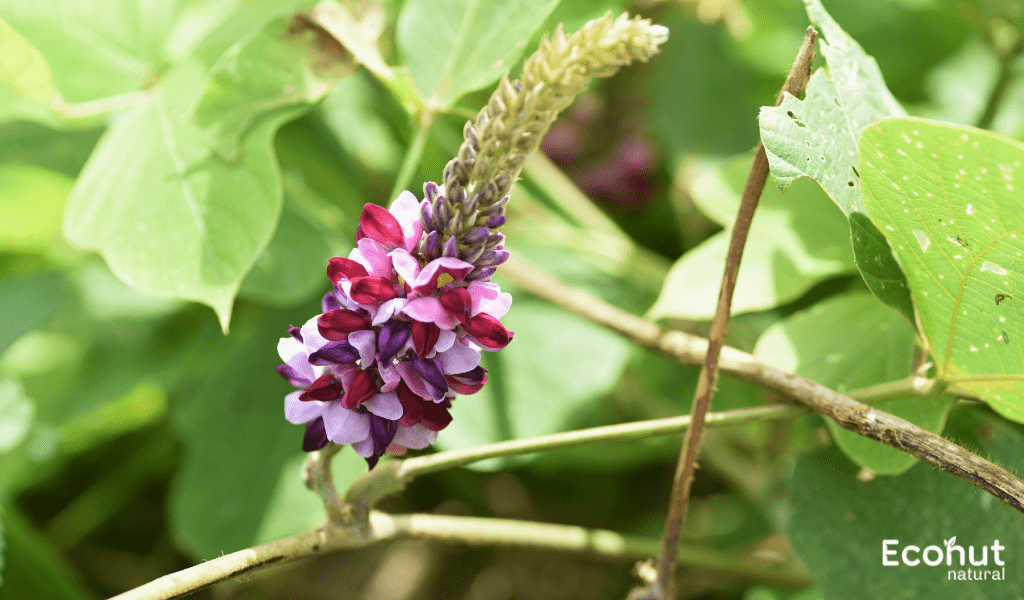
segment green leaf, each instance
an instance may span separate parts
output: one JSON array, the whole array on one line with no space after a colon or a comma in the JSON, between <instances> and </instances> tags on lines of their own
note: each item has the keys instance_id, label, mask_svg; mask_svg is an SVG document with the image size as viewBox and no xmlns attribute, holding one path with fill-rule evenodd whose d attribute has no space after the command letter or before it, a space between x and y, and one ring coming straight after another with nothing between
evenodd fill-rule
<instances>
[{"instance_id":1,"label":"green leaf","mask_svg":"<svg viewBox=\"0 0 1024 600\"><path fill-rule=\"evenodd\" d=\"M49 112L48 106L56 93L56 88L45 60L36 48L16 31L4 20L0 18L0 82L15 95L21 99L42 109L39 114L44 115Z\"/></svg>"},{"instance_id":2,"label":"green leaf","mask_svg":"<svg viewBox=\"0 0 1024 600\"><path fill-rule=\"evenodd\" d=\"M526 49L526 44L557 4L559 0L511 0L504 2L488 0L410 0L405 4L397 23L397 45L404 64L410 71L416 86L429 103L438 108L450 106L462 95L488 86L518 62Z\"/></svg>"},{"instance_id":3,"label":"green leaf","mask_svg":"<svg viewBox=\"0 0 1024 600\"><path fill-rule=\"evenodd\" d=\"M758 142L749 123L736 116L754 114L759 104L755 80L746 64L737 60L730 50L727 32L720 28L703 25L674 12L661 22L672 33L659 55L650 65L651 75L645 83L651 106L650 132L666 146L670 166L689 153L729 155L749 149ZM701 82L699 92L694 86L694 82Z\"/></svg>"},{"instance_id":4,"label":"green leaf","mask_svg":"<svg viewBox=\"0 0 1024 600\"><path fill-rule=\"evenodd\" d=\"M855 270L847 238L846 220L811 182L800 182L785 196L773 187L766 188L751 227L738 277L732 310L736 314L775 307L795 299L822 280ZM681 257L672 267L658 299L650 313L651 318L675 318L706 321L713 317L733 223L750 161L749 155L741 155L718 169L712 169L701 175L692 187L694 202L714 220L727 227Z\"/></svg>"},{"instance_id":5,"label":"green leaf","mask_svg":"<svg viewBox=\"0 0 1024 600\"><path fill-rule=\"evenodd\" d=\"M488 384L477 394L459 397L453 404L453 423L438 436L437 446L442 449L471 448L482 444L554 433L571 429L579 414L614 385L629 356L629 344L617 336L589 322L543 303L519 297L501 323L516 334L513 342L499 353L485 354L485 367L489 369ZM508 461L485 461L481 468L493 468Z\"/></svg>"},{"instance_id":6,"label":"green leaf","mask_svg":"<svg viewBox=\"0 0 1024 600\"><path fill-rule=\"evenodd\" d=\"M28 434L35 412L35 406L31 399L27 397L21 384L18 380L10 377L2 377L0 381L0 453L6 452L18 445Z\"/></svg>"},{"instance_id":7,"label":"green leaf","mask_svg":"<svg viewBox=\"0 0 1024 600\"><path fill-rule=\"evenodd\" d=\"M823 68L816 71L809 80L804 101L787 94L779 107L762 107L759 119L762 139L776 183L784 192L798 177L809 177L818 183L852 221L857 213L863 211L857 162L858 137L863 128L883 118L905 114L887 88L877 64L825 11L819 0L804 0L811 22L819 28L824 36L819 45L828 65L828 74ZM881 246L870 222L862 219L850 224L856 263L872 292L884 302L902 312L913 322L913 311L902 275L891 251Z\"/></svg>"},{"instance_id":8,"label":"green leaf","mask_svg":"<svg viewBox=\"0 0 1024 600\"><path fill-rule=\"evenodd\" d=\"M941 598L945 600L975 600L979 598L1016 598L1024 595L1024 577L1019 566L1020 549L1024 540L1024 522L1016 511L985 492L952 475L926 464L918 464L899 477L881 477L865 482L857 479L858 469L836 450L828 448L802 456L796 464L790 491L794 509L788 530L794 547L827 600L860 600L864 598ZM1005 563L1005 581L948 581L949 571L1004 569L995 564L992 549L987 549L988 566L960 565L958 552L952 552L952 564L906 566L899 554L887 558L901 561L899 566L884 566L882 560L883 540L898 540L891 548L899 553L910 544L923 549L933 545L944 551L944 541L953 538L965 550L974 545L977 561L983 556L981 549L997 540L1006 548L1000 557ZM1004 464L1017 464L1024 449L1024 441L1018 428L1006 422L978 416L979 410L956 410L949 422L956 425L959 441Z\"/></svg>"},{"instance_id":9,"label":"green leaf","mask_svg":"<svg viewBox=\"0 0 1024 600\"><path fill-rule=\"evenodd\" d=\"M290 306L308 299L313 293L326 291L330 284L325 275L326 265L332 254L324 233L307 219L290 204L286 202L278 226L268 247L260 256L244 281L239 291L239 295L277 306Z\"/></svg>"},{"instance_id":10,"label":"green leaf","mask_svg":"<svg viewBox=\"0 0 1024 600\"><path fill-rule=\"evenodd\" d=\"M54 81L64 100L71 102L83 102L139 90L159 74L161 63L161 45L173 24L181 3L177 0L141 4L131 0L96 0L84 4L70 0L44 0L28 2L21 0L0 0L0 15L45 57Z\"/></svg>"},{"instance_id":11,"label":"green leaf","mask_svg":"<svg viewBox=\"0 0 1024 600\"><path fill-rule=\"evenodd\" d=\"M209 75L203 94L195 111L195 123L224 156L235 158L241 136L250 129L257 119L271 111L301 103L310 104L317 102L332 91L338 80L354 72L354 66L346 57L345 51L334 40L311 29L303 29L293 26L289 18L280 18L271 22L257 34L235 44L219 59Z\"/></svg>"},{"instance_id":12,"label":"green leaf","mask_svg":"<svg viewBox=\"0 0 1024 600\"><path fill-rule=\"evenodd\" d=\"M799 374L843 393L905 378L911 374L915 347L915 331L898 313L884 309L871 294L859 293L833 297L776 324L761 337L754 352L760 359L781 369ZM902 473L918 462L915 457L844 429L831 420L826 420L837 444L855 463L876 473L885 475ZM933 432L940 431L952 402L950 398L903 397L871 403L874 407L896 415Z\"/></svg>"},{"instance_id":13,"label":"green leaf","mask_svg":"<svg viewBox=\"0 0 1024 600\"><path fill-rule=\"evenodd\" d=\"M275 372L279 361L273 349L290 322L301 322L315 312L312 306L285 312L267 312L255 323L241 319L232 335L212 349L211 357L218 362L198 392L174 408L173 421L185 444L184 462L176 478L170 498L171 527L177 544L197 558L208 559L255 544L280 483L282 471L301 447L303 428L286 422L283 413L283 398L293 389ZM301 479L292 484L302 488Z\"/></svg>"},{"instance_id":14,"label":"green leaf","mask_svg":"<svg viewBox=\"0 0 1024 600\"><path fill-rule=\"evenodd\" d=\"M63 277L55 272L36 271L12 276L0 280L0 314L4 315L0 323L0 355L4 352L12 343L25 333L39 326L58 310L63 302L66 288Z\"/></svg>"},{"instance_id":15,"label":"green leaf","mask_svg":"<svg viewBox=\"0 0 1024 600\"><path fill-rule=\"evenodd\" d=\"M5 504L0 513L4 538L4 555L3 584L0 588L0 600L88 600L96 598L78 579L57 548L12 504Z\"/></svg>"},{"instance_id":16,"label":"green leaf","mask_svg":"<svg viewBox=\"0 0 1024 600\"><path fill-rule=\"evenodd\" d=\"M280 176L270 148L275 130L302 109L285 109L262 120L242 139L238 161L226 161L216 154L193 123L173 112L162 89L145 103L129 111L104 135L72 191L63 225L67 240L81 247L100 251L117 277L144 293L201 301L213 307L226 330L234 297L241 281L271 239L281 206Z\"/></svg>"},{"instance_id":17,"label":"green leaf","mask_svg":"<svg viewBox=\"0 0 1024 600\"><path fill-rule=\"evenodd\" d=\"M4 216L0 223L0 251L31 252L44 252L58 235L65 203L74 182L65 175L27 164L0 164L0 211Z\"/></svg>"},{"instance_id":18,"label":"green leaf","mask_svg":"<svg viewBox=\"0 0 1024 600\"><path fill-rule=\"evenodd\" d=\"M1021 183L1015 179L1024 160L1024 144L983 130L913 119L886 120L865 130L861 143L865 203L871 216L894 248L906 273L923 334L937 366L939 378L987 400L1002 416L1024 422L1024 329L1018 308L1024 300L1024 202Z\"/></svg>"}]
</instances>

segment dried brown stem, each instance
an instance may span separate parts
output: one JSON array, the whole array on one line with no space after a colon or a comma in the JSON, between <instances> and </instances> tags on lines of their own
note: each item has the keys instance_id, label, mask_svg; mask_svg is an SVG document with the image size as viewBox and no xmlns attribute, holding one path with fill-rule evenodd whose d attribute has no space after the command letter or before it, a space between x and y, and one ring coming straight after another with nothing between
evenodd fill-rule
<instances>
[{"instance_id":1,"label":"dried brown stem","mask_svg":"<svg viewBox=\"0 0 1024 600\"><path fill-rule=\"evenodd\" d=\"M674 571L675 559L688 510L690 492L706 415L713 397L719 359L730 317L730 309L743 252L755 212L769 173L768 161L763 144L759 143L744 189L739 210L733 227L717 305L710 332L708 350L699 376L691 410L692 423L685 436L679 458L657 565L657 575L644 596L653 600L663 600L674 597ZM785 92L800 97L810 76L817 34L813 27L808 27L805 38L776 103L780 103Z\"/></svg>"},{"instance_id":2,"label":"dried brown stem","mask_svg":"<svg viewBox=\"0 0 1024 600\"><path fill-rule=\"evenodd\" d=\"M926 461L988 492L1024 514L1024 482L1005 469L939 436L905 420L867 405L816 382L762 363L753 355L725 345L721 350L719 370L731 377L754 384L794 400L831 419L846 429L876 440ZM643 347L654 350L686 365L703 364L709 347L708 339L674 330L664 331L655 323L621 310L562 281L513 255L502 267L503 274L525 291L615 332Z\"/></svg>"}]
</instances>

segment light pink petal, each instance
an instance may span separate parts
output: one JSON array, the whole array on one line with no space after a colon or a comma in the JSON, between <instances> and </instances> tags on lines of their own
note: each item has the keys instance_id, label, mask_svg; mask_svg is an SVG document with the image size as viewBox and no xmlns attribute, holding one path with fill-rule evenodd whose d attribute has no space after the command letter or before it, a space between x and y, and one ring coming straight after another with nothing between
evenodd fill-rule
<instances>
[{"instance_id":1,"label":"light pink petal","mask_svg":"<svg viewBox=\"0 0 1024 600\"><path fill-rule=\"evenodd\" d=\"M396 368L412 392L422 398L432 398L433 395L419 375L414 371L411 361L403 361L396 364Z\"/></svg>"},{"instance_id":2,"label":"light pink petal","mask_svg":"<svg viewBox=\"0 0 1024 600\"><path fill-rule=\"evenodd\" d=\"M419 321L424 322L434 323L443 330L448 329L452 329L458 324L458 320L444 309L440 302L437 298L430 296L425 296L408 301L402 312L412 318Z\"/></svg>"},{"instance_id":3,"label":"light pink petal","mask_svg":"<svg viewBox=\"0 0 1024 600\"><path fill-rule=\"evenodd\" d=\"M290 336L289 337L280 339L278 345L278 352L284 362L295 371L295 374L310 382L314 381L317 377L314 372L313 367L309 364L308 357L304 344Z\"/></svg>"},{"instance_id":4,"label":"light pink petal","mask_svg":"<svg viewBox=\"0 0 1024 600\"><path fill-rule=\"evenodd\" d=\"M399 426L395 437L393 443L412 449L423 449L433 444L436 440L438 432L430 430L418 423L410 427Z\"/></svg>"},{"instance_id":5,"label":"light pink petal","mask_svg":"<svg viewBox=\"0 0 1024 600\"><path fill-rule=\"evenodd\" d=\"M372 321L372 325L378 326L391 319L396 314L401 313L409 300L405 298L399 297L384 302L378 307Z\"/></svg>"},{"instance_id":6,"label":"light pink petal","mask_svg":"<svg viewBox=\"0 0 1024 600\"><path fill-rule=\"evenodd\" d=\"M405 282L411 285L418 275L420 271L418 261L407 251L403 248L398 248L389 253L394 269Z\"/></svg>"},{"instance_id":7,"label":"light pink petal","mask_svg":"<svg viewBox=\"0 0 1024 600\"><path fill-rule=\"evenodd\" d=\"M367 269L368 275L372 276L383 277L390 279L392 266L390 257L388 255L389 251L373 240L369 238L362 238L357 243L357 248L350 253L350 258L359 262Z\"/></svg>"},{"instance_id":8,"label":"light pink petal","mask_svg":"<svg viewBox=\"0 0 1024 600\"><path fill-rule=\"evenodd\" d=\"M469 348L460 344L455 344L448 350L442 353L438 353L435 358L440 364L442 371L446 374L456 374L465 373L475 368L479 365L481 359L481 355L479 351Z\"/></svg>"},{"instance_id":9,"label":"light pink petal","mask_svg":"<svg viewBox=\"0 0 1024 600\"><path fill-rule=\"evenodd\" d=\"M367 415L344 408L340 401L334 401L329 403L322 415L328 439L339 444L349 444L366 439L369 434L369 419Z\"/></svg>"},{"instance_id":10,"label":"light pink petal","mask_svg":"<svg viewBox=\"0 0 1024 600\"><path fill-rule=\"evenodd\" d=\"M385 419L392 420L397 420L402 417L404 410L395 392L390 392L380 393L362 404L372 413Z\"/></svg>"},{"instance_id":11,"label":"light pink petal","mask_svg":"<svg viewBox=\"0 0 1024 600\"><path fill-rule=\"evenodd\" d=\"M408 191L403 191L392 203L389 210L396 218L401 225L405 239L405 245L407 250L411 251L419 241L423 232L420 217L420 210L419 203L414 195Z\"/></svg>"},{"instance_id":12,"label":"light pink petal","mask_svg":"<svg viewBox=\"0 0 1024 600\"><path fill-rule=\"evenodd\" d=\"M301 390L288 394L285 399L285 415L287 420L294 424L301 424L309 422L322 415L325 411L330 403L313 400L307 401L300 400L299 397L304 391Z\"/></svg>"},{"instance_id":13,"label":"light pink petal","mask_svg":"<svg viewBox=\"0 0 1024 600\"><path fill-rule=\"evenodd\" d=\"M450 349L453 345L457 337L456 333L451 330L441 330L438 339L433 349L435 353L441 353Z\"/></svg>"},{"instance_id":14,"label":"light pink petal","mask_svg":"<svg viewBox=\"0 0 1024 600\"><path fill-rule=\"evenodd\" d=\"M313 354L329 342L319 333L318 321L319 314L310 319L302 326L300 331L307 354Z\"/></svg>"},{"instance_id":15,"label":"light pink petal","mask_svg":"<svg viewBox=\"0 0 1024 600\"><path fill-rule=\"evenodd\" d=\"M507 313L512 302L511 294L500 292L500 287L492 282L486 282L474 281L467 287L472 301L471 317L483 312L499 319Z\"/></svg>"},{"instance_id":16,"label":"light pink petal","mask_svg":"<svg viewBox=\"0 0 1024 600\"><path fill-rule=\"evenodd\" d=\"M348 341L353 347L357 349L360 355L360 366L363 370L373 364L376 351L376 332L372 330L361 330L349 334Z\"/></svg>"}]
</instances>

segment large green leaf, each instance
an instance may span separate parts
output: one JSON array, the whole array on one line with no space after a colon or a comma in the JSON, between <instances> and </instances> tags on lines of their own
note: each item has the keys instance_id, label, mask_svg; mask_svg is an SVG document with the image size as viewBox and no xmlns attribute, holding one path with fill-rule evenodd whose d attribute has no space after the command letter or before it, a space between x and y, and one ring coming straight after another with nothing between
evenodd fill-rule
<instances>
[{"instance_id":1,"label":"large green leaf","mask_svg":"<svg viewBox=\"0 0 1024 600\"><path fill-rule=\"evenodd\" d=\"M455 421L438 436L437 446L442 449L470 448L503 440L530 437L572 429L575 420L595 399L608 392L615 383L629 356L629 344L620 338L593 324L542 303L519 297L501 322L516 334L513 342L499 353L485 355L484 366L490 370L488 383L478 394L458 397L452 410ZM493 468L498 461L488 461L482 466Z\"/></svg>"},{"instance_id":2,"label":"large green leaf","mask_svg":"<svg viewBox=\"0 0 1024 600\"><path fill-rule=\"evenodd\" d=\"M83 102L138 90L146 86L159 74L161 67L161 45L172 25L182 3L178 0L139 3L132 0L97 0L84 3L71 0L43 0L27 2L22 0L1 0L0 14L45 57L57 87L64 99L70 102Z\"/></svg>"},{"instance_id":3,"label":"large green leaf","mask_svg":"<svg viewBox=\"0 0 1024 600\"><path fill-rule=\"evenodd\" d=\"M439 108L450 106L465 93L483 88L494 82L518 61L526 49L526 44L557 4L559 0L512 0L501 2L494 0L411 0L405 4L397 24L397 44L405 66L411 71L414 82L423 96Z\"/></svg>"},{"instance_id":4,"label":"large green leaf","mask_svg":"<svg viewBox=\"0 0 1024 600\"><path fill-rule=\"evenodd\" d=\"M914 119L889 119L867 129L862 136L860 158L863 169L865 203L873 219L894 248L907 276L922 330L938 369L938 377L984 398L1003 416L1024 422L1024 324L1021 319L1024 288L1024 188L1016 178L1024 158L1024 144L983 130Z\"/></svg>"},{"instance_id":5,"label":"large green leaf","mask_svg":"<svg viewBox=\"0 0 1024 600\"><path fill-rule=\"evenodd\" d=\"M903 317L884 308L870 294L858 293L840 296L818 303L806 311L793 315L769 329L758 342L755 353L760 359L779 368L796 373L842 392L850 391L904 378L911 374L915 342L915 331ZM840 448L856 463L878 474L897 474L905 471L918 461L915 457L844 429L828 419L827 424ZM950 398L904 397L872 403L878 409L894 414L933 432L940 431L952 402Z\"/></svg>"},{"instance_id":6,"label":"large green leaf","mask_svg":"<svg viewBox=\"0 0 1024 600\"><path fill-rule=\"evenodd\" d=\"M13 504L3 505L0 515L4 537L3 584L0 588L0 600L89 600L97 597L86 588L55 546Z\"/></svg>"},{"instance_id":7,"label":"large green leaf","mask_svg":"<svg viewBox=\"0 0 1024 600\"><path fill-rule=\"evenodd\" d=\"M294 110L277 114L260 122L243 140L237 162L220 159L193 124L173 113L161 91L144 104L129 111L108 131L86 165L69 199L64 228L67 239L78 246L100 251L116 275L131 286L149 294L197 300L213 307L226 330L237 287L273 234L281 203L280 177L270 149L273 135L282 122L295 116Z\"/></svg>"},{"instance_id":8,"label":"large green leaf","mask_svg":"<svg viewBox=\"0 0 1024 600\"><path fill-rule=\"evenodd\" d=\"M798 177L813 178L849 217L856 263L871 291L887 304L901 311L912 321L913 312L905 282L891 251L881 243L869 220L864 219L857 162L858 137L863 128L883 118L905 114L887 88L876 63L825 11L819 0L804 0L811 22L819 28L824 36L819 45L828 65L828 72L821 68L813 74L807 86L804 101L787 94L779 107L762 107L759 119L762 140L767 153L772 173L779 187L784 190Z\"/></svg>"},{"instance_id":9,"label":"large green leaf","mask_svg":"<svg viewBox=\"0 0 1024 600\"><path fill-rule=\"evenodd\" d=\"M964 600L1018 598L1024 596L1024 572L1020 567L1020 550L1024 545L1024 521L1019 513L985 492L948 473L920 463L899 477L879 477L867 482L857 479L858 468L830 447L801 457L797 463L790 492L794 507L789 526L790 539L817 585L823 590L826 600L857 600L877 598ZM1003 464L1018 464L1024 450L1024 440L1018 427L973 408L959 409L949 418L958 441ZM969 555L961 567L958 552L953 550L951 563L904 565L900 553L911 544L919 547L908 555L912 561L929 545L944 551L946 539L952 543L967 550L973 545L977 562L987 554L987 566L970 566ZM949 572L999 570L1006 579L997 581L949 581ZM898 566L883 566L883 540L898 540L888 548L898 552L885 558L901 562ZM997 539L1004 548L1000 556L1006 568L996 564L991 546ZM936 548L927 554L934 562ZM981 546L990 546L984 555Z\"/></svg>"},{"instance_id":10,"label":"large green leaf","mask_svg":"<svg viewBox=\"0 0 1024 600\"><path fill-rule=\"evenodd\" d=\"M340 78L353 72L353 66L346 57L345 50L327 36L319 35L313 30L296 27L289 18L283 17L270 22L255 35L246 38L233 46L219 59L209 75L201 98L195 110L195 122L223 155L233 158L237 155L240 137L252 127L253 122L270 111L300 103L315 103L328 94Z\"/></svg>"},{"instance_id":11,"label":"large green leaf","mask_svg":"<svg viewBox=\"0 0 1024 600\"><path fill-rule=\"evenodd\" d=\"M300 452L303 428L286 422L283 414L284 396L293 390L274 370L280 361L273 350L278 339L285 335L288 323L299 323L315 313L315 305L283 312L268 312L256 320L241 319L231 337L212 348L211 359L218 362L198 392L175 408L173 420L185 443L184 463L176 478L170 500L171 530L180 546L196 557L208 559L255 544L264 531L296 533L295 528L314 517L305 512L286 522L289 494L281 488L284 469L293 474L296 455ZM296 478L290 485L304 490L301 479Z\"/></svg>"},{"instance_id":12,"label":"large green leaf","mask_svg":"<svg viewBox=\"0 0 1024 600\"><path fill-rule=\"evenodd\" d=\"M800 182L785 196L772 186L765 190L746 243L732 308L734 314L772 308L796 299L816 283L830 277L855 270L847 238L847 221L812 182ZM727 254L732 225L750 162L750 155L743 155L728 162L720 169L709 169L691 186L694 201L710 218L727 227L681 257L672 267L650 315L654 318L667 317L694 320L710 320L713 316Z\"/></svg>"}]
</instances>

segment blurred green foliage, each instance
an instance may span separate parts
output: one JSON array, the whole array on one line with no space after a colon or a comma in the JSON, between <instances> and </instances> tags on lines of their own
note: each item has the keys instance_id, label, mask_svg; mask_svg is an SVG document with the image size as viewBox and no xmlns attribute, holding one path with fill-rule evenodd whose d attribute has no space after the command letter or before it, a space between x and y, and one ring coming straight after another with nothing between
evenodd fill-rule
<instances>
[{"instance_id":1,"label":"blurred green foliage","mask_svg":"<svg viewBox=\"0 0 1024 600\"><path fill-rule=\"evenodd\" d=\"M691 332L706 333L722 267L723 247L749 156L759 137L758 107L772 104L809 21L801 0L601 0L343 2L363 45L351 53L294 13L313 7L311 0L153 2L0 1L0 599L80 599L112 595L193 563L318 526L324 510L300 482L302 430L281 418L287 384L275 372L277 339L319 311L327 257L348 254L363 203L385 204L403 164L413 169L413 192L440 172L461 141L462 124L486 101L490 87L560 22L570 31L609 10L639 12L672 30L661 56L590 87L555 125L542 146L550 162L530 163L513 192L506 231L510 249L603 300ZM773 565L805 567L816 585L792 590L691 565L683 568L681 598L831 600L877 588L907 597L966 598L923 569L886 571L879 566L879 539L998 533L1021 544L1020 519L974 487L812 417L709 431L686 541ZM895 260L876 269L858 258L864 285L850 256L892 257L881 231L840 198L860 199L860 174L848 179L849 156L839 179L812 170L786 194L767 189L742 271L729 343L842 391L900 379L921 365L922 350L910 322L865 292L903 278ZM682 414L688 408L698 370L670 362L516 289L498 275L517 300L507 318L516 342L486 361L491 382L477 395L458 399L438 449L457 448L584 427ZM809 108L891 94L912 115L989 128L1006 136L1024 136L1021 6L1019 0L823 0L838 29L824 32L830 44L848 34L861 45L845 65L876 58L881 73L863 86L834 91L841 60L830 58ZM422 478L383 508L572 523L656 538L661 528L679 439L662 438L522 456ZM631 564L522 549L471 550L426 542L403 542L301 564L195 595L200 598L461 598L479 600L625 597ZM1020 428L979 407L949 407L946 400L898 399L882 407L956 438L1013 468L1020 462ZM775 399L752 385L723 379L713 409L751 407ZM335 480L342 488L365 470L364 462L347 449L335 460ZM408 153L424 119L410 110L434 110L422 155ZM1022 589L1020 564L992 597ZM853 127L839 150L854 151L864 122ZM791 154L803 161L804 139L797 137ZM886 299L912 316L909 302Z\"/></svg>"}]
</instances>

